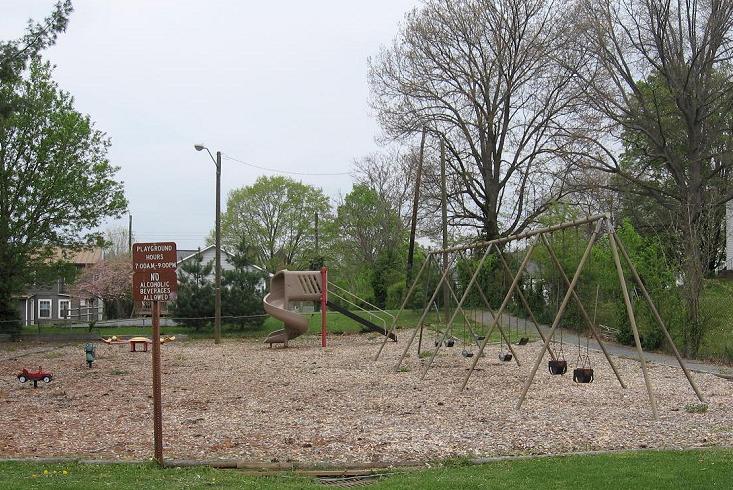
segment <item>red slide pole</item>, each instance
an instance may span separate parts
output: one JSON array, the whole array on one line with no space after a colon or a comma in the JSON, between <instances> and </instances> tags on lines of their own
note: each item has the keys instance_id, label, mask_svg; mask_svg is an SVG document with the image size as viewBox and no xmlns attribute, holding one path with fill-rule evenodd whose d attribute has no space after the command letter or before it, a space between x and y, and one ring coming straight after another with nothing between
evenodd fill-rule
<instances>
[{"instance_id":1,"label":"red slide pole","mask_svg":"<svg viewBox=\"0 0 733 490\"><path fill-rule=\"evenodd\" d=\"M327 317L327 284L328 286L327 277L328 270L325 266L321 268L321 320L321 338L322 348L326 348Z\"/></svg>"}]
</instances>

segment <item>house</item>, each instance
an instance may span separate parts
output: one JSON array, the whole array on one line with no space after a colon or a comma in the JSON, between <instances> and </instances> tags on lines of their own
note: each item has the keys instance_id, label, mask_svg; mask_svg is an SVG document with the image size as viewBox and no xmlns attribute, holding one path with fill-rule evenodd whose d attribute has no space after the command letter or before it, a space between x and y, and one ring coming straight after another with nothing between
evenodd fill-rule
<instances>
[{"instance_id":1,"label":"house","mask_svg":"<svg viewBox=\"0 0 733 490\"><path fill-rule=\"evenodd\" d=\"M214 244L201 249L190 250L182 249L177 249L177 265L179 272L182 265L188 262L195 260L200 256L203 264L212 264L212 269L206 279L213 284L215 281L215 260L216 250ZM233 254L222 248L221 251L221 266L222 272L236 269L232 261ZM142 316L150 316L152 313L152 305L148 302L138 302L135 306L135 315ZM260 284L259 290L263 292L267 289L267 282L264 278ZM252 264L250 267L252 271L264 272L264 269ZM161 314L167 314L166 304L164 302L161 307Z\"/></svg>"},{"instance_id":2,"label":"house","mask_svg":"<svg viewBox=\"0 0 733 490\"><path fill-rule=\"evenodd\" d=\"M213 283L215 280L215 267L214 269L216 251L214 244L203 249L186 251L186 250L178 251L178 261L177 265L180 271L180 267L187 262L197 259L197 256L201 256L203 264L212 263L212 270L207 279ZM236 269L231 259L234 255L222 248L221 251L221 264L222 274L227 271ZM253 272L258 272L265 273L264 269L253 264L247 267ZM265 292L267 285L267 280L261 279L259 290ZM271 276L273 274L263 274Z\"/></svg>"},{"instance_id":3,"label":"house","mask_svg":"<svg viewBox=\"0 0 733 490\"><path fill-rule=\"evenodd\" d=\"M76 322L82 322L102 319L104 305L100 298L84 296L80 293L72 290L62 277L49 284L32 284L25 293L17 296L17 307L22 324L26 326L30 325L53 324L72 320ZM65 258L61 250L57 250L51 260L63 260L74 265L79 273L85 269L101 261L104 255L101 248L90 248L75 252Z\"/></svg>"}]
</instances>

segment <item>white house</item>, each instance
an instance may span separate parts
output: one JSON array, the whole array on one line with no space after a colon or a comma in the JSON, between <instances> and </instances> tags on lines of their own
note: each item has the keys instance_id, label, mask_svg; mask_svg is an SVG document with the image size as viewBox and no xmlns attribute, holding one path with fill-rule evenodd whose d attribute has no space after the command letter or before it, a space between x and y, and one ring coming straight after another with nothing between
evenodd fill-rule
<instances>
[{"instance_id":1,"label":"white house","mask_svg":"<svg viewBox=\"0 0 733 490\"><path fill-rule=\"evenodd\" d=\"M181 265L189 261L196 259L197 256L201 256L203 264L212 263L212 270L207 279L213 283L215 280L215 258L216 252L214 244L205 248L194 250L177 250L177 266L180 270ZM222 272L235 269L235 267L231 261L233 254L221 248L221 266ZM252 271L265 272L258 266L253 264L248 267ZM266 289L266 280L262 279L260 290L263 291Z\"/></svg>"},{"instance_id":2,"label":"white house","mask_svg":"<svg viewBox=\"0 0 733 490\"><path fill-rule=\"evenodd\" d=\"M189 261L194 260L197 256L201 256L203 264L212 263L212 271L206 278L213 284L215 280L215 267L214 269L216 251L214 244L201 249L195 249L191 250L181 249L177 249L177 268L180 270L181 265ZM236 269L231 260L233 254L221 248L221 264L222 272ZM148 302L136 302L135 307L135 316L150 316L152 311L152 305ZM267 286L267 279L263 278L257 288L262 292L266 291ZM256 271L263 272L265 270L255 265L249 265L250 271ZM167 303L162 303L161 314L167 314ZM263 275L267 277L272 275L270 272Z\"/></svg>"}]
</instances>

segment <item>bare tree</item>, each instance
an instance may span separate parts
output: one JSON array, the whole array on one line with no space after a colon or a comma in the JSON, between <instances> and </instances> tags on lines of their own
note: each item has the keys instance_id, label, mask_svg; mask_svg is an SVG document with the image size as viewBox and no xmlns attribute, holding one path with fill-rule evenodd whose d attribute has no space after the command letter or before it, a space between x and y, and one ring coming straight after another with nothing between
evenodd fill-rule
<instances>
[{"instance_id":1,"label":"bare tree","mask_svg":"<svg viewBox=\"0 0 733 490\"><path fill-rule=\"evenodd\" d=\"M567 143L568 133L562 129L575 114L580 91L575 82L574 53L567 49L568 15L565 2L546 0L426 0L422 6L407 15L404 26L392 45L370 60L369 78L373 106L386 133L393 138L412 138L426 126L434 140L444 140L447 152L451 225L476 229L487 238L518 232L525 228L553 202L563 196L563 160L557 157Z\"/></svg>"},{"instance_id":2,"label":"bare tree","mask_svg":"<svg viewBox=\"0 0 733 490\"><path fill-rule=\"evenodd\" d=\"M130 242L129 235L129 231L128 227L122 225L118 225L105 230L104 236L105 246L104 248L105 256L110 258L128 254L130 251L129 246ZM133 235L133 242L134 240L134 233Z\"/></svg>"},{"instance_id":3,"label":"bare tree","mask_svg":"<svg viewBox=\"0 0 733 490\"><path fill-rule=\"evenodd\" d=\"M376 191L381 200L388 204L392 209L399 214L404 227L409 226L410 212L410 197L414 191L414 178L417 156L411 148L401 148L391 147L382 152L375 152L354 161L353 177L356 184L363 184Z\"/></svg>"},{"instance_id":4,"label":"bare tree","mask_svg":"<svg viewBox=\"0 0 733 490\"><path fill-rule=\"evenodd\" d=\"M684 329L685 345L688 355L696 353L704 332L699 303L705 272L719 247L722 206L733 197L728 177L731 173L731 119L728 115L733 107L733 85L730 80L731 30L733 23L733 0L579 0L578 47L587 58L579 72L587 91L586 104L595 111L588 117L593 123L575 130L576 142L585 134L585 143L576 146L574 156L588 168L613 173L628 191L653 201L667 211L677 239L688 318ZM616 158L612 145L620 140L626 148L622 158ZM601 137L592 129L599 129L614 138Z\"/></svg>"}]
</instances>

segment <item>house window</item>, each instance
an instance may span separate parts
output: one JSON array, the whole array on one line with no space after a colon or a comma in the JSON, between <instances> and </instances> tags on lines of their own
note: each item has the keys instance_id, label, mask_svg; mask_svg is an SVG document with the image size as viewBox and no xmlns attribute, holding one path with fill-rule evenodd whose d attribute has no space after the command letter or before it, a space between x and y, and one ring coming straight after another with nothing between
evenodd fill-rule
<instances>
[{"instance_id":1,"label":"house window","mask_svg":"<svg viewBox=\"0 0 733 490\"><path fill-rule=\"evenodd\" d=\"M51 307L52 301L49 299L38 299L38 319L51 319Z\"/></svg>"},{"instance_id":2,"label":"house window","mask_svg":"<svg viewBox=\"0 0 733 490\"><path fill-rule=\"evenodd\" d=\"M69 318L70 314L70 300L66 299L59 299L58 302L58 314L60 319L64 319Z\"/></svg>"}]
</instances>

